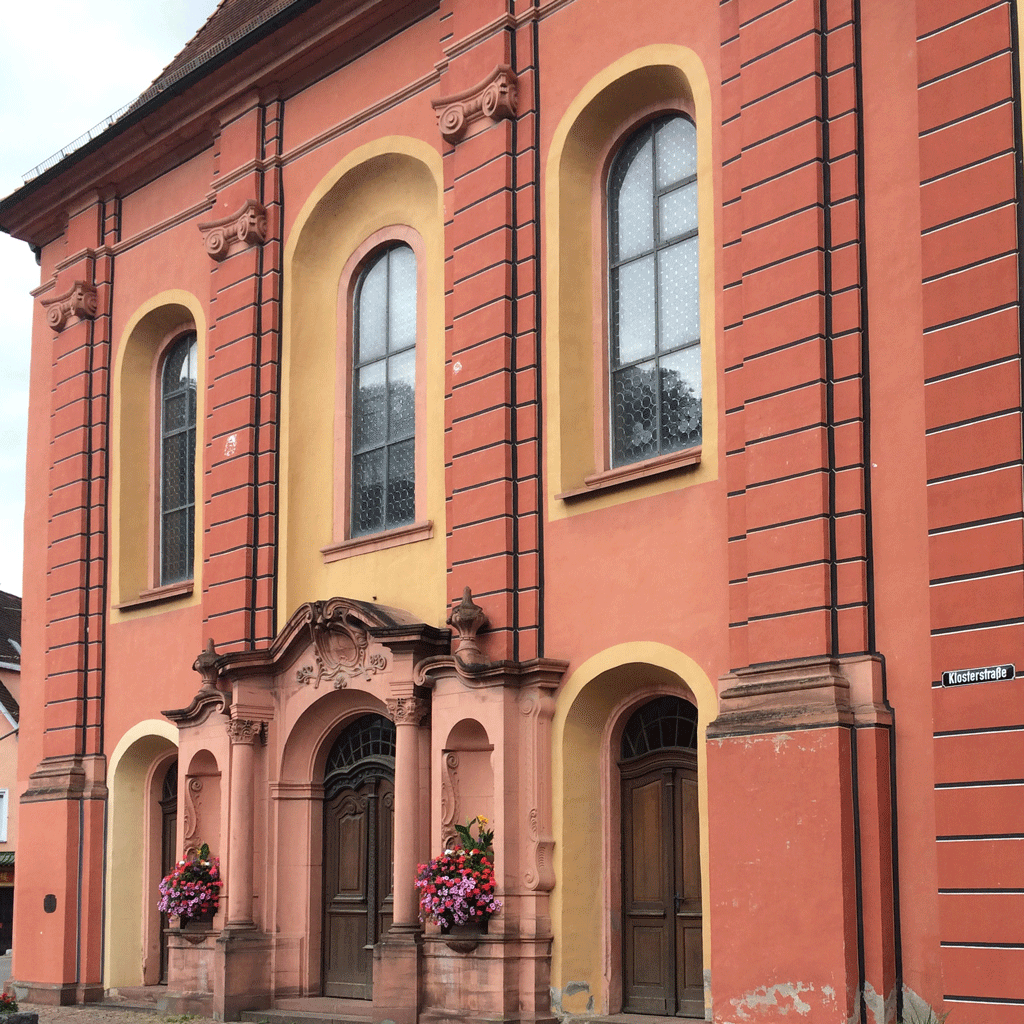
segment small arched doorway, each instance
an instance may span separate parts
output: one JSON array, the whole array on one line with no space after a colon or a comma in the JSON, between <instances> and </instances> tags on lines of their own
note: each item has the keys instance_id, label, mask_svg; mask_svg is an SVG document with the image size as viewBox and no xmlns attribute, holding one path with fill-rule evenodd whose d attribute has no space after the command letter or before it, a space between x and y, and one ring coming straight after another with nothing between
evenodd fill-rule
<instances>
[{"instance_id":1,"label":"small arched doorway","mask_svg":"<svg viewBox=\"0 0 1024 1024\"><path fill-rule=\"evenodd\" d=\"M677 696L661 696L641 706L629 717L623 732L618 766L621 780L623 1012L704 1018L701 880L697 768L697 708Z\"/></svg>"},{"instance_id":2,"label":"small arched doorway","mask_svg":"<svg viewBox=\"0 0 1024 1024\"><path fill-rule=\"evenodd\" d=\"M394 773L395 729L392 721L378 714L365 714L348 724L336 740L326 761L324 784L324 844L323 992L325 996L372 999L372 951L390 926L392 918Z\"/></svg>"}]
</instances>

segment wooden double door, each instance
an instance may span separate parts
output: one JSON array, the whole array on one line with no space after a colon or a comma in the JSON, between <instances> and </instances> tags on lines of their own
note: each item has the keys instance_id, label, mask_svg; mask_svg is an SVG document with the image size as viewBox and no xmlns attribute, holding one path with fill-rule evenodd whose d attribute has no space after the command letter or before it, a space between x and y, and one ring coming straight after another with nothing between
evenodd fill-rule
<instances>
[{"instance_id":1,"label":"wooden double door","mask_svg":"<svg viewBox=\"0 0 1024 1024\"><path fill-rule=\"evenodd\" d=\"M391 925L393 914L393 826L394 788L392 775L388 777L375 776L341 789L325 801L324 931L323 991L325 996L372 999L373 948Z\"/></svg>"},{"instance_id":2,"label":"wooden double door","mask_svg":"<svg viewBox=\"0 0 1024 1024\"><path fill-rule=\"evenodd\" d=\"M695 750L661 750L620 766L621 780L623 899L623 1012L704 1018L704 1000L699 819Z\"/></svg>"}]
</instances>

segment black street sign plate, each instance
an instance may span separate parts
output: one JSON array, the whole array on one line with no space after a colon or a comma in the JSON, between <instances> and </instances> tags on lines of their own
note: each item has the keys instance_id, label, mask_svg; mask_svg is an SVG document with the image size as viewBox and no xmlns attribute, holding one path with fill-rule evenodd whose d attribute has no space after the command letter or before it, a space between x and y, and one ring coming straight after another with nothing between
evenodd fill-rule
<instances>
[{"instance_id":1,"label":"black street sign plate","mask_svg":"<svg viewBox=\"0 0 1024 1024\"><path fill-rule=\"evenodd\" d=\"M1004 664L1000 665L956 670L943 672L941 678L941 683L943 687L957 686L966 684L1013 680L1016 674L1014 664Z\"/></svg>"}]
</instances>

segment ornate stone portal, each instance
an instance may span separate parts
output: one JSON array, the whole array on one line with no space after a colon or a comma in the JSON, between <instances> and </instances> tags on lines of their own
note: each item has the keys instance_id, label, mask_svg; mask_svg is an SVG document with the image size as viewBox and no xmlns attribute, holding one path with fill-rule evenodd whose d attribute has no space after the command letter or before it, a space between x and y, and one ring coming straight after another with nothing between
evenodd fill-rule
<instances>
[{"instance_id":1,"label":"ornate stone portal","mask_svg":"<svg viewBox=\"0 0 1024 1024\"><path fill-rule=\"evenodd\" d=\"M361 714L387 714L395 723L393 924L373 950L373 1017L398 1023L500 1016L507 1020L549 1020L550 926L548 895L551 888L550 728L554 691L566 666L560 662L490 663L476 640L487 620L468 591L448 619L459 636L452 655L451 634L395 609L339 598L302 605L267 650L218 654L211 642L195 664L203 683L189 707L164 713L180 727L179 760L189 781L182 788L182 822L191 842L209 842L227 880L213 932L195 945L180 942L171 952L169 989L202 993L203 1008L229 1021L248 1009L269 1009L278 997L322 994L323 776L326 754L342 728ZM484 813L495 827L495 866L504 907L473 954L455 953L420 923L414 881L418 864L439 852L457 822Z\"/></svg>"}]
</instances>

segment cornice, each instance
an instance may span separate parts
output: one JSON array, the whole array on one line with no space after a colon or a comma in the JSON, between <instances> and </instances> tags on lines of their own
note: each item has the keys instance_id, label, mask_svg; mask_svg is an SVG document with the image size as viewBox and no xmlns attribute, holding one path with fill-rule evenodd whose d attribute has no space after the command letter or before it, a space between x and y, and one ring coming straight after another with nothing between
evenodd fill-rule
<instances>
[{"instance_id":1,"label":"cornice","mask_svg":"<svg viewBox=\"0 0 1024 1024\"><path fill-rule=\"evenodd\" d=\"M250 90L270 90L285 99L321 77L324 55L333 52L343 54L339 66L365 53L364 41L382 38L388 18L399 19L390 28L410 26L437 9L437 0L369 4L362 0L326 5L314 0L298 0L227 47L200 61L181 77L145 99L86 144L0 202L0 230L37 245L49 242L55 211L83 192L116 183L133 167L163 165L167 153L208 132L210 117ZM197 90L193 107L170 102L190 90ZM235 59L248 50L257 50L257 57L247 62ZM379 6L380 15L367 24L367 9Z\"/></svg>"}]
</instances>

